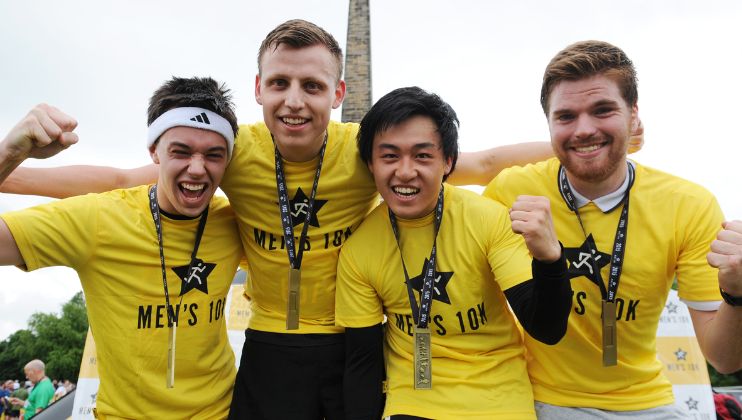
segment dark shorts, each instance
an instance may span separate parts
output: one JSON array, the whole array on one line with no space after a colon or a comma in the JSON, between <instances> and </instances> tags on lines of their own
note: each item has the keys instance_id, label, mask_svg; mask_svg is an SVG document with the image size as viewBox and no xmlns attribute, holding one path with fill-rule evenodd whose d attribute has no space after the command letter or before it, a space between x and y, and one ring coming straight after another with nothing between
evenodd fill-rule
<instances>
[{"instance_id":1,"label":"dark shorts","mask_svg":"<svg viewBox=\"0 0 742 420\"><path fill-rule=\"evenodd\" d=\"M286 334L262 332L248 329L234 388L229 418L235 420L247 419L252 420L344 420L342 388L345 350L344 334Z\"/></svg>"}]
</instances>

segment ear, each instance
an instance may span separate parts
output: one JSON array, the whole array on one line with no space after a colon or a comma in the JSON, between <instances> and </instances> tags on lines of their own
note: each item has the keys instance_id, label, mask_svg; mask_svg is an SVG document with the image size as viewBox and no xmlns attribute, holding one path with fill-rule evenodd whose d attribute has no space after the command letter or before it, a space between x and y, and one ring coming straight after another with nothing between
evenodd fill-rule
<instances>
[{"instance_id":1,"label":"ear","mask_svg":"<svg viewBox=\"0 0 742 420\"><path fill-rule=\"evenodd\" d=\"M453 158L451 157L447 157L445 160L444 173L447 177L450 174L453 162Z\"/></svg>"},{"instance_id":2,"label":"ear","mask_svg":"<svg viewBox=\"0 0 742 420\"><path fill-rule=\"evenodd\" d=\"M157 141L149 150L152 161L156 164L160 164L160 162L157 150L157 143L158 145Z\"/></svg>"},{"instance_id":3,"label":"ear","mask_svg":"<svg viewBox=\"0 0 742 420\"><path fill-rule=\"evenodd\" d=\"M639 129L640 123L640 119L638 111L638 104L635 104L631 109L631 133L635 133Z\"/></svg>"},{"instance_id":4,"label":"ear","mask_svg":"<svg viewBox=\"0 0 742 420\"><path fill-rule=\"evenodd\" d=\"M255 77L255 98L257 103L262 106L262 100L260 88L261 80L259 73Z\"/></svg>"},{"instance_id":5,"label":"ear","mask_svg":"<svg viewBox=\"0 0 742 420\"><path fill-rule=\"evenodd\" d=\"M340 80L337 85L335 89L335 99L332 106L333 109L337 109L342 103L344 99L346 92L346 85L344 80Z\"/></svg>"},{"instance_id":6,"label":"ear","mask_svg":"<svg viewBox=\"0 0 742 420\"><path fill-rule=\"evenodd\" d=\"M373 161L372 159L368 161L367 166L372 175L373 175Z\"/></svg>"}]
</instances>

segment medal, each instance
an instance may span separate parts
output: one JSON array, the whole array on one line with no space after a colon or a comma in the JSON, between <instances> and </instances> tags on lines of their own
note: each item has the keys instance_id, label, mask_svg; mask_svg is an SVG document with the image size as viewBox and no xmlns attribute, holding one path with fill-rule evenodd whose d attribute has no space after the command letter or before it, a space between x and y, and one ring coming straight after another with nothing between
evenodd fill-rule
<instances>
[{"instance_id":1,"label":"medal","mask_svg":"<svg viewBox=\"0 0 742 420\"><path fill-rule=\"evenodd\" d=\"M634 179L634 169L632 165L627 163L628 169L629 184L623 199L619 204L623 203L623 206L616 231L607 288L603 283L602 276L593 256L598 254L597 249L591 249L590 263L598 283L603 298L601 314L602 330L602 347L603 367L617 366L617 332L616 305L615 301L624 260L628 225L629 195ZM559 168L559 184L560 192L570 210L575 213L585 237L588 237L580 216L575 197L570 187L564 167Z\"/></svg>"},{"instance_id":2,"label":"medal","mask_svg":"<svg viewBox=\"0 0 742 420\"><path fill-rule=\"evenodd\" d=\"M158 239L162 278L168 321L168 340L167 363L166 384L167 388L173 388L175 375L175 360L177 317L170 303L167 284L166 267L162 234L162 225L159 206L157 202L157 185L155 184L149 189L149 196L150 208ZM208 205L201 215L196 234L195 241L187 273L192 273L194 263L197 259L197 254L205 227L208 215Z\"/></svg>"},{"instance_id":3,"label":"medal","mask_svg":"<svg viewBox=\"0 0 742 420\"><path fill-rule=\"evenodd\" d=\"M391 227L394 234L400 254L411 311L415 323L413 337L413 386L415 390L427 390L432 389L432 367L431 332L428 326L432 304L432 292L436 269L436 241L443 215L444 191L443 186L441 186L435 211L434 224L434 241L424 274L423 284L420 294L420 306L418 307L413 291L402 253L396 217L390 207L388 211Z\"/></svg>"},{"instance_id":4,"label":"medal","mask_svg":"<svg viewBox=\"0 0 742 420\"><path fill-rule=\"evenodd\" d=\"M603 366L607 367L617 365L617 340L616 317L616 305L614 301L610 301L602 300L602 346Z\"/></svg>"},{"instance_id":5,"label":"medal","mask_svg":"<svg viewBox=\"0 0 742 420\"><path fill-rule=\"evenodd\" d=\"M176 333L177 323L173 322L169 329L167 371L166 384L167 388L174 388L175 366L175 355L176 337Z\"/></svg>"},{"instance_id":6,"label":"medal","mask_svg":"<svg viewBox=\"0 0 742 420\"><path fill-rule=\"evenodd\" d=\"M431 356L431 336L429 328L422 328L415 326L413 335L414 347L414 360L413 379L414 389L418 390L425 389L432 389Z\"/></svg>"},{"instance_id":7,"label":"medal","mask_svg":"<svg viewBox=\"0 0 742 420\"><path fill-rule=\"evenodd\" d=\"M294 238L293 221L291 203L288 194L282 159L278 147L274 146L277 191L278 195L278 203L289 264L286 323L286 330L294 330L299 329L300 271L304 248L304 243L309 240L307 236L308 229L313 211L322 165L327 143L327 132L325 132L324 141L319 153L319 161L317 166L312 189L305 211L302 231L298 243L298 251Z\"/></svg>"},{"instance_id":8,"label":"medal","mask_svg":"<svg viewBox=\"0 0 742 420\"><path fill-rule=\"evenodd\" d=\"M288 274L288 287L287 308L286 329L291 330L298 329L299 325L299 311L300 289L300 283L301 273L299 269L291 268Z\"/></svg>"}]
</instances>

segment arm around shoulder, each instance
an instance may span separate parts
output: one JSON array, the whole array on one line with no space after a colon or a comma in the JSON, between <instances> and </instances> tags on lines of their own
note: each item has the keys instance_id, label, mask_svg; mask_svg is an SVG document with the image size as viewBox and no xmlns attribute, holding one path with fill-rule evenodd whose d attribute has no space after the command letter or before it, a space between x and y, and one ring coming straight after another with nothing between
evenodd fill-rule
<instances>
[{"instance_id":1,"label":"arm around shoulder","mask_svg":"<svg viewBox=\"0 0 742 420\"><path fill-rule=\"evenodd\" d=\"M79 165L51 168L32 168L18 167L0 186L0 192L29 195L36 195L57 198L65 198L90 193L103 192L121 188L128 188L153 182L157 179L158 171L158 165L151 164L146 166L130 169L123 169L111 167L99 166Z\"/></svg>"},{"instance_id":2,"label":"arm around shoulder","mask_svg":"<svg viewBox=\"0 0 742 420\"><path fill-rule=\"evenodd\" d=\"M482 151L461 153L455 169L447 181L455 185L486 185L504 169L513 166L522 166L530 163L534 163L552 157L554 153L549 142L528 142L496 147Z\"/></svg>"}]
</instances>

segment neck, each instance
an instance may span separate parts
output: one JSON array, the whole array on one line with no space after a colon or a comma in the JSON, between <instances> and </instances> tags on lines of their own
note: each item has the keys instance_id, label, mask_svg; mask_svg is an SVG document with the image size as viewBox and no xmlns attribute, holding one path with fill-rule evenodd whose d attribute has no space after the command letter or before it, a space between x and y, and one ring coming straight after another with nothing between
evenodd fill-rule
<instances>
[{"instance_id":1,"label":"neck","mask_svg":"<svg viewBox=\"0 0 742 420\"><path fill-rule=\"evenodd\" d=\"M298 147L290 145L285 145L280 142L274 141L278 149L280 154L284 161L300 163L311 161L319 156L325 137L325 132L320 137L310 144L305 146Z\"/></svg>"},{"instance_id":2,"label":"neck","mask_svg":"<svg viewBox=\"0 0 742 420\"><path fill-rule=\"evenodd\" d=\"M567 177L572 187L581 195L590 200L594 200L611 193L619 189L625 180L627 175L627 164L624 160L623 164L619 164L615 172L605 179L597 182L593 181L579 179L573 175L567 170Z\"/></svg>"},{"instance_id":3,"label":"neck","mask_svg":"<svg viewBox=\"0 0 742 420\"><path fill-rule=\"evenodd\" d=\"M180 216L180 215L175 208L170 202L167 197L162 187L162 185L158 180L157 197L157 203L160 211L169 215L173 215Z\"/></svg>"}]
</instances>

